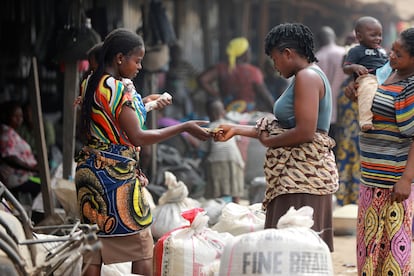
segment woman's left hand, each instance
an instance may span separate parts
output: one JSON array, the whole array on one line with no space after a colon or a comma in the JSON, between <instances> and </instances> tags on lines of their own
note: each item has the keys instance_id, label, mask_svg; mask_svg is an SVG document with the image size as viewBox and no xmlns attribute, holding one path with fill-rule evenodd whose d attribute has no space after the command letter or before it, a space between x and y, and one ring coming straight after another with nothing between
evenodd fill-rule
<instances>
[{"instance_id":1,"label":"woman's left hand","mask_svg":"<svg viewBox=\"0 0 414 276\"><path fill-rule=\"evenodd\" d=\"M170 94L166 93L162 94L153 94L149 95L143 99L144 104L146 104L150 102L155 102L154 108L151 108L151 110L154 109L158 110L163 108L171 104L172 104L172 97Z\"/></svg>"},{"instance_id":2,"label":"woman's left hand","mask_svg":"<svg viewBox=\"0 0 414 276\"><path fill-rule=\"evenodd\" d=\"M220 130L213 134L213 137L214 141L219 142L223 142L227 141L232 138L235 134L234 124L222 124L220 125L219 125L217 129Z\"/></svg>"}]
</instances>

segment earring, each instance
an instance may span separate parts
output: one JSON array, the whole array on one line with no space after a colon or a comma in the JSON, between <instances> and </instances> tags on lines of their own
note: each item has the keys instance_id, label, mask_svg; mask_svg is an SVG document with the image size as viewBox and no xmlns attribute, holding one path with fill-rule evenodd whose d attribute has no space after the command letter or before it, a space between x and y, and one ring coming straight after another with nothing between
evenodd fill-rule
<instances>
[{"instance_id":1,"label":"earring","mask_svg":"<svg viewBox=\"0 0 414 276\"><path fill-rule=\"evenodd\" d=\"M118 61L119 66L122 62L120 61Z\"/></svg>"}]
</instances>

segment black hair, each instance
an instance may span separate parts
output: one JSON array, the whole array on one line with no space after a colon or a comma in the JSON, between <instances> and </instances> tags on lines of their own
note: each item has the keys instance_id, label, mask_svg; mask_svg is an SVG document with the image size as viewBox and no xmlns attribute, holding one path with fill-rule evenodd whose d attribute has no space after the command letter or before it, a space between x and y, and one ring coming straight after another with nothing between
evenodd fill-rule
<instances>
[{"instance_id":1,"label":"black hair","mask_svg":"<svg viewBox=\"0 0 414 276\"><path fill-rule=\"evenodd\" d=\"M414 27L412 27L405 30L400 33L400 37L403 43L403 47L409 52L410 56L414 57Z\"/></svg>"},{"instance_id":2,"label":"black hair","mask_svg":"<svg viewBox=\"0 0 414 276\"><path fill-rule=\"evenodd\" d=\"M5 102L4 102L0 104L0 108L2 111L0 117L0 121L2 124L9 125L13 116L15 111L19 108L22 108L20 102L13 100Z\"/></svg>"},{"instance_id":3,"label":"black hair","mask_svg":"<svg viewBox=\"0 0 414 276\"><path fill-rule=\"evenodd\" d=\"M376 17L368 16L364 16L357 19L357 20L354 28L355 32L361 32L364 27L368 25L366 24L377 24L381 26L382 26L378 19L374 18Z\"/></svg>"},{"instance_id":4,"label":"black hair","mask_svg":"<svg viewBox=\"0 0 414 276\"><path fill-rule=\"evenodd\" d=\"M206 103L206 107L207 115L209 116L210 120L217 118L219 114L217 114L223 110L225 110L224 107L224 105L221 99L217 98L209 98Z\"/></svg>"},{"instance_id":5,"label":"black hair","mask_svg":"<svg viewBox=\"0 0 414 276\"><path fill-rule=\"evenodd\" d=\"M97 62L99 59L100 51L101 51L103 44L103 42L100 42L96 44L87 51L87 56L89 61L90 60L94 57L96 60Z\"/></svg>"},{"instance_id":6,"label":"black hair","mask_svg":"<svg viewBox=\"0 0 414 276\"><path fill-rule=\"evenodd\" d=\"M316 36L317 40L318 43L319 41L319 46L321 47L329 44L333 42L335 42L336 36L335 31L329 26L323 26L319 31Z\"/></svg>"},{"instance_id":7,"label":"black hair","mask_svg":"<svg viewBox=\"0 0 414 276\"><path fill-rule=\"evenodd\" d=\"M126 56L132 52L136 48L144 48L144 43L142 37L128 29L120 28L114 30L108 34L103 42L97 61L98 61L98 68L90 77L87 85L82 104L80 126L79 130L81 135L87 137L81 137L87 140L90 138L90 125L92 108L94 93L104 73L105 66L111 64L118 53L121 53Z\"/></svg>"},{"instance_id":8,"label":"black hair","mask_svg":"<svg viewBox=\"0 0 414 276\"><path fill-rule=\"evenodd\" d=\"M303 56L307 58L308 62L316 62L318 61L314 53L314 40L312 31L306 26L300 23L284 23L276 26L271 29L268 33L265 38L265 52L269 57L272 50L275 49L282 51L286 48L290 48L295 50L298 54Z\"/></svg>"}]
</instances>

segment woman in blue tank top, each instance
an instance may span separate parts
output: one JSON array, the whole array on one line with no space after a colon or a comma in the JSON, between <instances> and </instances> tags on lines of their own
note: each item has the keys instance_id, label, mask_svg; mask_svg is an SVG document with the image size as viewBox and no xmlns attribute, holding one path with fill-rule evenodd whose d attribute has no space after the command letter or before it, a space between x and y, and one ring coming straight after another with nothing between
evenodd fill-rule
<instances>
[{"instance_id":1,"label":"woman in blue tank top","mask_svg":"<svg viewBox=\"0 0 414 276\"><path fill-rule=\"evenodd\" d=\"M318 61L314 54L314 41L312 31L306 26L299 23L284 23L276 26L270 30L265 39L265 52L273 60L275 69L285 78L293 78L291 83L274 105L274 117L260 119L255 126L228 124L219 126L223 130L214 137L218 141L225 141L237 134L259 139L263 145L268 148L264 166L267 186L263 203L263 208L266 212L265 228L276 228L280 217L284 215L292 205L296 210L304 206L311 206L314 211L314 224L312 228L319 233L332 252L333 250L332 210L332 196L338 188L338 174L334 155L332 149L335 144L334 140L328 136L332 108L331 89L328 80L320 68L314 63Z\"/></svg>"}]
</instances>

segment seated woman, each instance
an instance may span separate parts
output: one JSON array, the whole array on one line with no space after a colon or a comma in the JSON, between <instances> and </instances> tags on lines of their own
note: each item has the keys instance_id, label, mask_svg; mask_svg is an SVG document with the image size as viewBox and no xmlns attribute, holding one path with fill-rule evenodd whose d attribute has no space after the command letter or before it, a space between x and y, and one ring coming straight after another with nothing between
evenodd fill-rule
<instances>
[{"instance_id":1,"label":"seated woman","mask_svg":"<svg viewBox=\"0 0 414 276\"><path fill-rule=\"evenodd\" d=\"M38 170L37 162L30 146L17 132L16 129L21 126L23 119L23 112L21 106L16 102L8 102L2 103L1 108L2 112L0 118L1 125L0 132L0 158L1 156L0 169L3 180L1 179L11 192L18 198L20 193L29 193L33 199L41 190L38 179L36 177Z\"/></svg>"}]
</instances>

